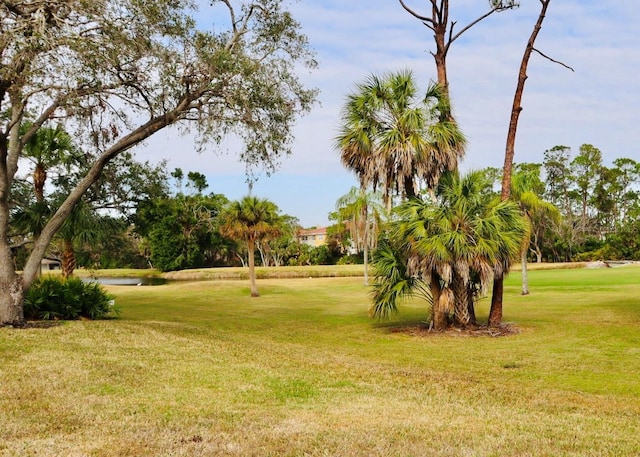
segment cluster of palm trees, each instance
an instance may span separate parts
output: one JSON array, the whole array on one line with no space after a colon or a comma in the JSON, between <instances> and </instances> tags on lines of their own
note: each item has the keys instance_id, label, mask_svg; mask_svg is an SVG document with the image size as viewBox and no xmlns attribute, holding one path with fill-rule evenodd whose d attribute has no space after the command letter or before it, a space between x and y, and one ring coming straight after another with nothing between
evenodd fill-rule
<instances>
[{"instance_id":1,"label":"cluster of palm trees","mask_svg":"<svg viewBox=\"0 0 640 457\"><path fill-rule=\"evenodd\" d=\"M371 311L374 316L384 318L396 311L399 301L411 295L423 296L430 303L432 326L439 331L451 325L466 327L477 325L474 308L475 299L487 288L492 278L508 272L511 262L521 253L529 225L520 207L512 201L501 201L491 190L485 175L475 171L461 177L457 170L458 160L463 157L466 141L452 115L448 95L436 84L430 86L424 98L420 98L411 71L401 71L380 77L372 76L347 98L342 115L342 128L336 141L344 165L356 174L360 182L360 196L365 197L368 189L380 190L386 207L391 215L389 225L374 255L376 274ZM367 205L361 205L362 219L366 220Z\"/></svg>"}]
</instances>

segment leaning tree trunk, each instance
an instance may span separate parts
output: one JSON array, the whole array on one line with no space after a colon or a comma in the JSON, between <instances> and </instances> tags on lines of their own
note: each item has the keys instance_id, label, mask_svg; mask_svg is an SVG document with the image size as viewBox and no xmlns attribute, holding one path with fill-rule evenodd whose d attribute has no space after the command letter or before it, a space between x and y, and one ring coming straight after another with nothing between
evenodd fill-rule
<instances>
[{"instance_id":1,"label":"leaning tree trunk","mask_svg":"<svg viewBox=\"0 0 640 457\"><path fill-rule=\"evenodd\" d=\"M534 44L545 17L548 6L551 0L540 0L542 7L536 23L526 46L521 63L512 109L506 144L501 193L502 201L510 199L512 170L515 151L515 142L519 117L522 110L521 102L527 77L527 69L529 60L534 48ZM504 276L508 269L501 268L499 273L495 274L491 307L489 317L489 326L497 326L501 325L503 312L502 308L503 304Z\"/></svg>"},{"instance_id":2,"label":"leaning tree trunk","mask_svg":"<svg viewBox=\"0 0 640 457\"><path fill-rule=\"evenodd\" d=\"M255 264L255 241L249 239L248 244L248 259L249 271L250 285L251 297L259 297L259 293L257 287L256 281Z\"/></svg>"}]
</instances>

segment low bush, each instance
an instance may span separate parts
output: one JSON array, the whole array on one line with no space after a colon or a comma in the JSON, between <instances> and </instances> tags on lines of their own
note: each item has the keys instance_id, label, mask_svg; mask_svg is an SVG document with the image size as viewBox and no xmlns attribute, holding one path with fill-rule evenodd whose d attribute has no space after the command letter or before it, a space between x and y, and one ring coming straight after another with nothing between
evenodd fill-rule
<instances>
[{"instance_id":1,"label":"low bush","mask_svg":"<svg viewBox=\"0 0 640 457\"><path fill-rule=\"evenodd\" d=\"M47 276L38 279L29 289L25 295L24 311L26 319L59 320L72 320L81 318L98 319L107 317L110 313L115 312L112 305L114 297L108 294L101 285L95 282L85 282L78 278L74 277L67 279L51 276Z\"/></svg>"}]
</instances>

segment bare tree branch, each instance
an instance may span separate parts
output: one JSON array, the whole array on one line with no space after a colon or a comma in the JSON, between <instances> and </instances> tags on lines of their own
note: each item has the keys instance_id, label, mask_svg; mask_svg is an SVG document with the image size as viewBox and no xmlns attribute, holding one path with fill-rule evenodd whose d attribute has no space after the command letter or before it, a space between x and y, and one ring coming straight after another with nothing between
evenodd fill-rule
<instances>
[{"instance_id":1,"label":"bare tree branch","mask_svg":"<svg viewBox=\"0 0 640 457\"><path fill-rule=\"evenodd\" d=\"M543 57L549 60L554 63L558 64L572 71L572 73L576 71L571 67L546 55L534 47L533 50Z\"/></svg>"}]
</instances>

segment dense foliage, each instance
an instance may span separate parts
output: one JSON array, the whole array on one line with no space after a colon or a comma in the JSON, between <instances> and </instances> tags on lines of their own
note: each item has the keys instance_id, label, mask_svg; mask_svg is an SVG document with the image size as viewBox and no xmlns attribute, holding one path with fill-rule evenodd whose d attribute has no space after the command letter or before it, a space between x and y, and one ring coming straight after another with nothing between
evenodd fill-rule
<instances>
[{"instance_id":1,"label":"dense foliage","mask_svg":"<svg viewBox=\"0 0 640 457\"><path fill-rule=\"evenodd\" d=\"M603 163L601 150L592 145L584 143L574 157L570 147L557 146L545 151L543 163L522 163L514 166L514 177L516 182L528 181L526 192L512 191L512 197L519 200L530 216L532 225L529 252L531 260L553 262L603 260L640 260L640 187L640 163L630 158L616 158L609 167ZM487 176L496 177L496 169L485 169Z\"/></svg>"},{"instance_id":2,"label":"dense foliage","mask_svg":"<svg viewBox=\"0 0 640 457\"><path fill-rule=\"evenodd\" d=\"M81 318L96 319L106 318L114 312L114 297L107 293L101 285L95 282L85 282L78 278L64 278L53 276L46 276L38 279L26 293L24 308L26 318L49 320L72 320Z\"/></svg>"}]
</instances>

